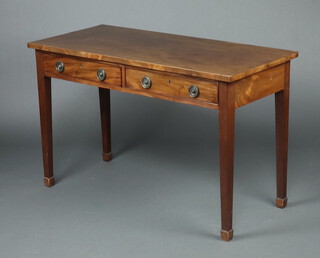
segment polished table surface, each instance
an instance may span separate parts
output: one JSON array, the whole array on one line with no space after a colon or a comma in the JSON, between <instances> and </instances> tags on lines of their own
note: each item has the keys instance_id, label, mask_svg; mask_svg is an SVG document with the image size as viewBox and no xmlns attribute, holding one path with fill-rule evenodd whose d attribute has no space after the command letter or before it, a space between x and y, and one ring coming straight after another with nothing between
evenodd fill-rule
<instances>
[{"instance_id":1,"label":"polished table surface","mask_svg":"<svg viewBox=\"0 0 320 258\"><path fill-rule=\"evenodd\" d=\"M276 120L276 130L277 192L276 205L281 208L285 208L287 201L286 191L287 173L288 131L290 60L298 56L298 52L280 49L241 44L162 33L104 25L94 27L28 43L28 47L35 49L36 53L41 129L45 182L46 186L54 186L52 151L51 78L55 78L77 82L99 87L99 93L102 135L103 159L109 162L112 158L111 148L110 111L110 89L120 91L210 108L219 110L220 170L221 206L221 236L223 240L231 240L233 236L232 222L233 182L234 128L235 109L272 94L275 94Z\"/></svg>"}]
</instances>

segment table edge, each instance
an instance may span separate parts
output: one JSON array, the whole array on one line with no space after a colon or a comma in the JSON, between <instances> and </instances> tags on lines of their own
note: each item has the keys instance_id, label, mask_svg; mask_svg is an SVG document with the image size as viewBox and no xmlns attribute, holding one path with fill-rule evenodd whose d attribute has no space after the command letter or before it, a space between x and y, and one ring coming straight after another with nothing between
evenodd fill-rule
<instances>
[{"instance_id":1,"label":"table edge","mask_svg":"<svg viewBox=\"0 0 320 258\"><path fill-rule=\"evenodd\" d=\"M37 41L27 42L27 47L33 49L51 53L68 55L71 56L86 58L93 60L111 62L116 64L133 66L139 68L144 68L157 71L171 72L179 74L203 78L213 80L231 83L232 82L242 79L246 77L273 67L287 62L299 56L297 51L291 51L289 55L272 61L266 64L261 65L247 70L247 71L231 75L228 75L206 72L198 70L193 70L185 68L170 66L154 63L147 62L138 60L127 59L113 56L108 56L95 53L77 51L70 49L60 48L52 46L39 44Z\"/></svg>"}]
</instances>

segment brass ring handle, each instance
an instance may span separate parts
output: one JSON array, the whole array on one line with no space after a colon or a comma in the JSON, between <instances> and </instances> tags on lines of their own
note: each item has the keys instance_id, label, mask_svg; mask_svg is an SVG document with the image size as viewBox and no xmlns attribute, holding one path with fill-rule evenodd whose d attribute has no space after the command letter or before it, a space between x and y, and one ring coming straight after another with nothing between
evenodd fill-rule
<instances>
[{"instance_id":1,"label":"brass ring handle","mask_svg":"<svg viewBox=\"0 0 320 258\"><path fill-rule=\"evenodd\" d=\"M151 87L152 83L151 79L147 76L144 76L141 81L141 84L143 88L148 89Z\"/></svg>"},{"instance_id":2,"label":"brass ring handle","mask_svg":"<svg viewBox=\"0 0 320 258\"><path fill-rule=\"evenodd\" d=\"M104 81L106 78L106 73L104 69L98 69L97 72L97 77L100 81Z\"/></svg>"},{"instance_id":3,"label":"brass ring handle","mask_svg":"<svg viewBox=\"0 0 320 258\"><path fill-rule=\"evenodd\" d=\"M57 72L62 73L63 72L65 67L63 62L59 61L58 61L55 66L56 71L59 71Z\"/></svg>"},{"instance_id":4,"label":"brass ring handle","mask_svg":"<svg viewBox=\"0 0 320 258\"><path fill-rule=\"evenodd\" d=\"M197 86L193 85L192 84L189 88L189 93L190 97L195 98L197 98L199 95L199 90Z\"/></svg>"}]
</instances>

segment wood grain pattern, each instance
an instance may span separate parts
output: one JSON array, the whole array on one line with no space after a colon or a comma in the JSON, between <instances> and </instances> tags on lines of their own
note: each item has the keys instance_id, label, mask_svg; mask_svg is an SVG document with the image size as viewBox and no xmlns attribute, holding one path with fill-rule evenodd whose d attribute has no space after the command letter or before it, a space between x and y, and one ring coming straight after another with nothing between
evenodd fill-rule
<instances>
[{"instance_id":1,"label":"wood grain pattern","mask_svg":"<svg viewBox=\"0 0 320 258\"><path fill-rule=\"evenodd\" d=\"M100 87L99 88L100 111L102 135L103 159L108 161L112 159L111 142L110 89L215 109L219 109L220 174L221 208L221 238L226 241L232 240L233 234L232 222L233 210L234 145L235 112L237 108L269 95L275 93L276 117L277 186L276 205L281 208L285 207L287 200L287 178L289 99L290 60L298 56L298 52L285 50L262 47L160 33L111 26L101 25L95 27L29 43L29 47L36 49L36 53L41 131L45 186L52 186L54 182L53 172L52 143L51 77ZM189 85L197 85L200 90L200 95L196 98L191 98L188 91ZM107 79L101 83L96 77L96 71L101 68L105 69L107 73ZM152 80L152 85L150 89L144 89L141 85L142 76L149 76ZM61 74L54 69L57 61L65 62L65 71Z\"/></svg>"},{"instance_id":2,"label":"wood grain pattern","mask_svg":"<svg viewBox=\"0 0 320 258\"><path fill-rule=\"evenodd\" d=\"M231 82L286 62L298 56L298 52L278 49L241 44L205 39L155 32L103 25L94 27L50 38L28 43L28 47L51 52L89 58L95 60L100 60L150 69L194 76L223 81L227 82Z\"/></svg>"},{"instance_id":3,"label":"wood grain pattern","mask_svg":"<svg viewBox=\"0 0 320 258\"><path fill-rule=\"evenodd\" d=\"M231 84L235 87L235 107L237 108L257 100L272 94L279 91L284 88L283 80L284 82L284 76L285 64L280 65L250 76L242 79Z\"/></svg>"},{"instance_id":4,"label":"wood grain pattern","mask_svg":"<svg viewBox=\"0 0 320 258\"><path fill-rule=\"evenodd\" d=\"M214 81L206 81L185 76L180 76L169 74L152 72L147 70L130 69L130 68L126 70L126 87L138 91L142 91L147 93L151 95L160 95L169 96L187 99L191 101L196 101L214 103L218 103L217 90L218 92L218 83ZM152 81L152 86L148 89L144 89L141 85L141 80L144 76L148 76ZM192 85L196 85L199 89L199 96L195 98L191 98L189 94L189 87Z\"/></svg>"},{"instance_id":5,"label":"wood grain pattern","mask_svg":"<svg viewBox=\"0 0 320 258\"><path fill-rule=\"evenodd\" d=\"M61 79L78 83L85 84L102 88L115 90L117 91L139 95L166 100L180 103L192 105L199 106L212 109L218 109L218 105L214 103L205 102L197 101L190 99L179 98L171 96L151 94L147 92L134 90L130 89L131 88L115 86L110 84L95 82L74 77L69 76L57 75L56 73L52 73L46 72L46 76L54 78Z\"/></svg>"},{"instance_id":6,"label":"wood grain pattern","mask_svg":"<svg viewBox=\"0 0 320 258\"><path fill-rule=\"evenodd\" d=\"M81 79L86 80L100 84L106 83L107 84L121 86L121 68L117 66L105 63L99 62L93 62L86 59L72 58L67 56L61 55L56 55L43 53L43 68L45 73L51 74L55 74L55 77L60 77L64 79L67 77L77 78ZM106 79L103 81L99 81L97 77L97 69L104 69L106 72ZM58 61L64 62L65 68L62 73L57 72L55 67Z\"/></svg>"}]
</instances>

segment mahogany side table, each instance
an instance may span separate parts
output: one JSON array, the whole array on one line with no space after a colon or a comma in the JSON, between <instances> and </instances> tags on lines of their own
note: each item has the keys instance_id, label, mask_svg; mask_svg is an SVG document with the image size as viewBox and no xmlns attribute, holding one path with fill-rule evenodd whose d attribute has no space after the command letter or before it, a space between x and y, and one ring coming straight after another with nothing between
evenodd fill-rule
<instances>
[{"instance_id":1,"label":"mahogany side table","mask_svg":"<svg viewBox=\"0 0 320 258\"><path fill-rule=\"evenodd\" d=\"M298 56L298 52L278 49L168 34L103 25L94 27L54 37L28 43L28 47L35 49L36 58L41 127L42 148L44 169L44 182L47 187L54 186L53 167L51 89L51 77L99 87L100 110L101 116L103 160L108 161L112 160L110 121L110 89L130 93L219 110L220 179L221 203L221 238L227 242L233 238L232 217L233 195L234 145L234 132L235 110L242 106L275 93L276 145L276 171L277 187L276 206L283 209L287 203L287 165L290 61Z\"/></svg>"}]
</instances>

